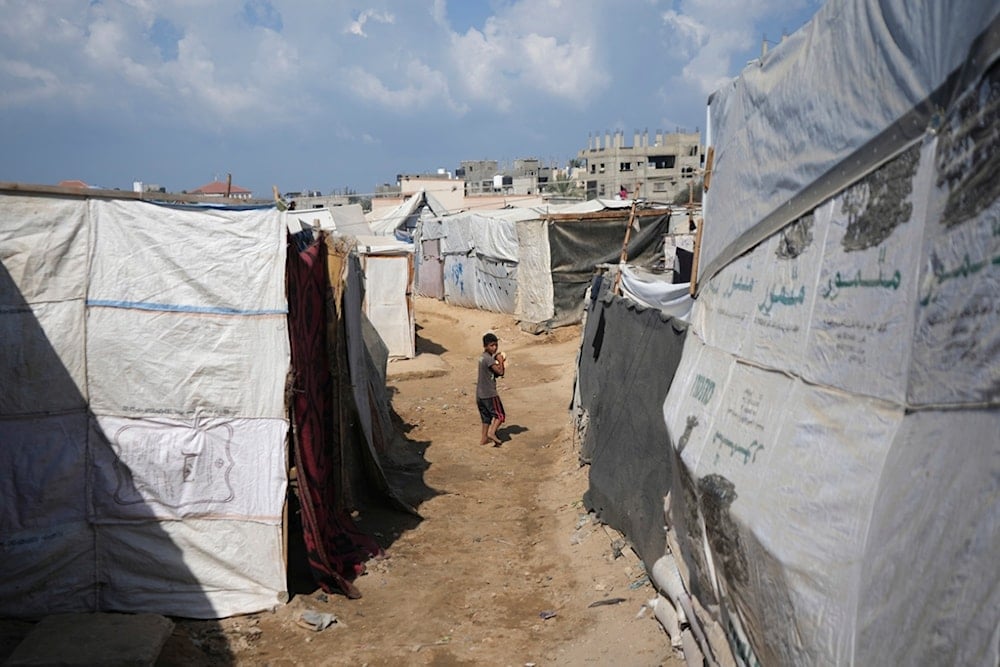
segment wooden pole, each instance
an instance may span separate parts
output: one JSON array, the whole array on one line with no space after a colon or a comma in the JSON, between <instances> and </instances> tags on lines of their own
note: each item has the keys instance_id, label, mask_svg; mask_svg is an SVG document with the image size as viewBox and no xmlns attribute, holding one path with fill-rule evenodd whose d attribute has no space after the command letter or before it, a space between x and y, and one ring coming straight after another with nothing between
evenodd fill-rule
<instances>
[{"instance_id":1,"label":"wooden pole","mask_svg":"<svg viewBox=\"0 0 1000 667\"><path fill-rule=\"evenodd\" d=\"M714 160L714 146L708 148L706 159L706 164L703 179L703 192L707 192L709 190L712 173L712 169Z\"/></svg>"},{"instance_id":2,"label":"wooden pole","mask_svg":"<svg viewBox=\"0 0 1000 667\"><path fill-rule=\"evenodd\" d=\"M637 201L633 199L628 222L620 255L619 268L614 281L613 292L616 296L620 294L621 275L623 267L627 260L628 254L628 244L635 219Z\"/></svg>"},{"instance_id":3,"label":"wooden pole","mask_svg":"<svg viewBox=\"0 0 1000 667\"><path fill-rule=\"evenodd\" d=\"M225 197L228 199L231 194L231 190L232 180L231 173L227 173L227 180Z\"/></svg>"},{"instance_id":4,"label":"wooden pole","mask_svg":"<svg viewBox=\"0 0 1000 667\"><path fill-rule=\"evenodd\" d=\"M691 277L689 293L694 299L697 291L697 278L702 236L704 221L704 216L698 219L692 261Z\"/></svg>"},{"instance_id":5,"label":"wooden pole","mask_svg":"<svg viewBox=\"0 0 1000 667\"><path fill-rule=\"evenodd\" d=\"M690 284L690 295L695 298L697 291L697 277L701 246L703 227L705 223L704 210L705 194L709 190L713 167L714 159L714 146L708 148L703 176L702 215L697 224L694 248L692 262L692 272Z\"/></svg>"}]
</instances>

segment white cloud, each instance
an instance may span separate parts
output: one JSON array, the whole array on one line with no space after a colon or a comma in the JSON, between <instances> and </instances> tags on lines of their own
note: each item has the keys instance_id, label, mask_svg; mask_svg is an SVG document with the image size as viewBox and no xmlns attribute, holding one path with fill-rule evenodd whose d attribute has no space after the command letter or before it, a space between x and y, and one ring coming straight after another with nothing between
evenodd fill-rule
<instances>
[{"instance_id":1,"label":"white cloud","mask_svg":"<svg viewBox=\"0 0 1000 667\"><path fill-rule=\"evenodd\" d=\"M686 0L678 5L678 9L665 10L661 16L665 28L677 42L677 48L686 61L678 78L691 84L702 94L708 95L736 75L744 63L738 62L739 54L751 52L760 45L762 37L761 29L767 20L799 14L817 0ZM801 26L782 27L791 31Z\"/></svg>"},{"instance_id":2,"label":"white cloud","mask_svg":"<svg viewBox=\"0 0 1000 667\"><path fill-rule=\"evenodd\" d=\"M562 3L556 0L541 2L520 2L505 7L497 14L486 21L483 31L471 29L463 35L453 35L450 57L465 91L474 100L490 103L502 110L510 110L515 97L540 94L579 103L600 92L611 80L608 60L602 59L598 41L601 26L593 24L597 16L589 3ZM608 43L614 41L611 35L603 35Z\"/></svg>"},{"instance_id":3,"label":"white cloud","mask_svg":"<svg viewBox=\"0 0 1000 667\"><path fill-rule=\"evenodd\" d=\"M75 0L0 0L5 18L0 27L0 122L16 120L42 131L45 121L116 128L121 136L177 133L181 137L228 137L260 136L262 144L280 136L283 151L297 136L323 154L364 143L379 146L378 154L388 156L390 146L401 146L400 127L416 137L448 125L451 146L466 145L479 157L513 158L512 152L558 154L566 144L573 155L589 133L613 127L627 131L667 120L692 128L702 123L706 95L739 70L766 30L772 40L800 26L781 18L790 6L798 16L820 0L545 0L386 0L358 5L345 0L217 0L103 0L91 3ZM760 20L778 21L776 30ZM453 25L476 26L456 32ZM442 156L428 162L448 164Z\"/></svg>"},{"instance_id":4,"label":"white cloud","mask_svg":"<svg viewBox=\"0 0 1000 667\"><path fill-rule=\"evenodd\" d=\"M395 20L393 14L386 12L380 12L368 9L361 12L357 18L348 25L346 32L359 36L364 37L368 36L365 31L365 25L370 20L380 23L387 24L392 24Z\"/></svg>"},{"instance_id":5,"label":"white cloud","mask_svg":"<svg viewBox=\"0 0 1000 667\"><path fill-rule=\"evenodd\" d=\"M451 98L446 77L441 73L418 61L407 63L402 73L402 82L394 88L389 87L376 75L358 66L348 68L345 73L345 80L349 81L351 91L361 99L375 103L389 110L401 113L411 112L415 109L447 109L459 114L467 112L467 107L457 103Z\"/></svg>"},{"instance_id":6,"label":"white cloud","mask_svg":"<svg viewBox=\"0 0 1000 667\"><path fill-rule=\"evenodd\" d=\"M36 103L42 103L57 98L64 92L57 76L50 70L38 67L26 62L3 59L0 63L0 88L4 89L4 93L0 98L0 108L14 108Z\"/></svg>"}]
</instances>

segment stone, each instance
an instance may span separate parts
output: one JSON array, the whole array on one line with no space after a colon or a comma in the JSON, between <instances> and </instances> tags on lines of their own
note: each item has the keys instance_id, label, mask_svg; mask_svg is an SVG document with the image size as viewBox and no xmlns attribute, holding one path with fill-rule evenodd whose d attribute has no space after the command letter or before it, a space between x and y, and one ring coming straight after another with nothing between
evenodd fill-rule
<instances>
[{"instance_id":1,"label":"stone","mask_svg":"<svg viewBox=\"0 0 1000 667\"><path fill-rule=\"evenodd\" d=\"M133 667L154 665L166 641L173 631L174 623L164 616L153 614L87 613L83 614L61 614L49 616L37 623L3 665L14 667L37 666L41 665L66 667L90 665L101 665L105 667Z\"/></svg>"}]
</instances>

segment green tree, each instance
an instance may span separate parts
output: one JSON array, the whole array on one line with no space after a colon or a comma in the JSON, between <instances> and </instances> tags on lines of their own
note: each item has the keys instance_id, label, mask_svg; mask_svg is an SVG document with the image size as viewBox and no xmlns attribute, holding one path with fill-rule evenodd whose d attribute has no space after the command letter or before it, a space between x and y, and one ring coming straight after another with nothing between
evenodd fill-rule
<instances>
[{"instance_id":1,"label":"green tree","mask_svg":"<svg viewBox=\"0 0 1000 667\"><path fill-rule=\"evenodd\" d=\"M566 177L557 176L554 180L549 182L545 187L545 191L550 194L565 198L572 198L583 199L583 192L574 181Z\"/></svg>"}]
</instances>

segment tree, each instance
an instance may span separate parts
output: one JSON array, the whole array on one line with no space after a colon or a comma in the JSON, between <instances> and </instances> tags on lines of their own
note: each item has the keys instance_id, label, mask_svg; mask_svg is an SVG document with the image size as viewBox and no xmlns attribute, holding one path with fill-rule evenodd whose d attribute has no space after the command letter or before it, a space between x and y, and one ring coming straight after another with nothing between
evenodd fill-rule
<instances>
[{"instance_id":1,"label":"tree","mask_svg":"<svg viewBox=\"0 0 1000 667\"><path fill-rule=\"evenodd\" d=\"M557 176L554 180L549 182L545 188L545 192L563 198L570 198L583 199L583 194L581 190L575 182L567 177L563 177Z\"/></svg>"}]
</instances>

